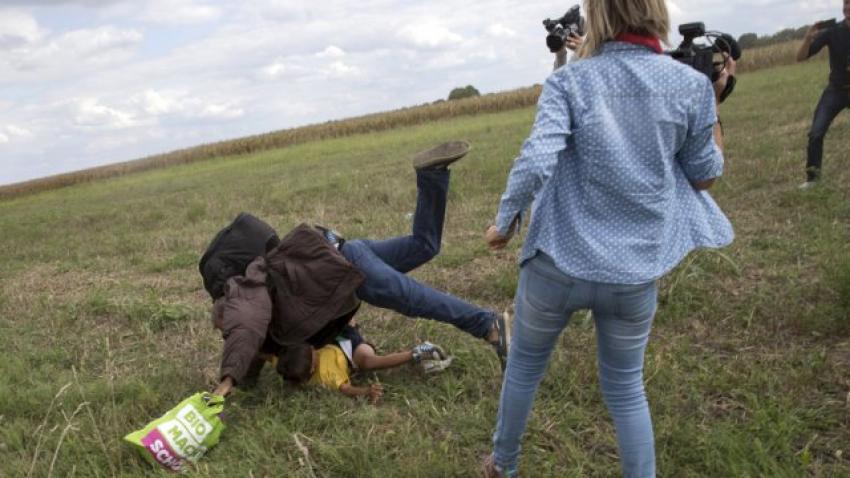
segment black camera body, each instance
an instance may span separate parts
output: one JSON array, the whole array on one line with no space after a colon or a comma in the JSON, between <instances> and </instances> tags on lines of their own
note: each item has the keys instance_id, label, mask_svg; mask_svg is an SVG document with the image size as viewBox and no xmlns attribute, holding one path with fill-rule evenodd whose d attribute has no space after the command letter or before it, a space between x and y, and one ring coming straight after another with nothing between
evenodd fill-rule
<instances>
[{"instance_id":1,"label":"black camera body","mask_svg":"<svg viewBox=\"0 0 850 478\"><path fill-rule=\"evenodd\" d=\"M702 22L698 22L680 25L679 32L684 38L678 48L667 53L674 59L693 68L706 75L714 81L716 80L714 64L714 47L709 45L695 45L693 40L706 35L705 27Z\"/></svg>"},{"instance_id":2,"label":"black camera body","mask_svg":"<svg viewBox=\"0 0 850 478\"><path fill-rule=\"evenodd\" d=\"M568 37L572 35L581 36L585 35L585 19L581 15L579 5L575 5L568 10L563 16L555 20L549 19L543 20L543 26L549 33L546 38L546 43L551 52L555 53L559 51L563 48Z\"/></svg>"},{"instance_id":3,"label":"black camera body","mask_svg":"<svg viewBox=\"0 0 850 478\"><path fill-rule=\"evenodd\" d=\"M726 53L737 61L741 55L741 50L737 42L731 35L706 31L704 23L700 22L679 25L679 32L684 38L680 45L675 50L667 52L672 58L693 68L709 77L712 82L716 81L722 68L718 69L719 65L714 62L714 53ZM696 45L693 40L704 36L711 42L707 45Z\"/></svg>"},{"instance_id":4,"label":"black camera body","mask_svg":"<svg viewBox=\"0 0 850 478\"><path fill-rule=\"evenodd\" d=\"M679 25L679 32L685 38L676 50L667 52L672 58L695 69L704 74L713 82L717 81L726 66L726 62L714 62L715 54L721 53L737 61L741 56L741 49L737 41L730 34L715 32L706 32L704 24L700 22ZM727 81L725 89L719 96L719 101L723 102L733 91L736 84L735 76L730 76ZM710 42L706 45L696 45L693 40L703 37Z\"/></svg>"}]
</instances>

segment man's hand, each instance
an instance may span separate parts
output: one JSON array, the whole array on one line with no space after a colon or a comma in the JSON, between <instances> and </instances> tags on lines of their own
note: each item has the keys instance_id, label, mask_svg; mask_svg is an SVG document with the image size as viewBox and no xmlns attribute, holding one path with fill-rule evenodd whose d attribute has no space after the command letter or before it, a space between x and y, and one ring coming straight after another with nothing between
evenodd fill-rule
<instances>
[{"instance_id":1,"label":"man's hand","mask_svg":"<svg viewBox=\"0 0 850 478\"><path fill-rule=\"evenodd\" d=\"M730 55L723 53L724 61L724 65L717 80L713 84L716 100L719 105L720 101L720 97L724 90L725 90L730 77L734 76L736 71L737 63Z\"/></svg>"},{"instance_id":2,"label":"man's hand","mask_svg":"<svg viewBox=\"0 0 850 478\"><path fill-rule=\"evenodd\" d=\"M822 32L822 29L817 26L817 24L813 24L807 31L805 35L802 43L798 51L796 58L798 62L802 62L808 59L811 46L816 37Z\"/></svg>"},{"instance_id":3,"label":"man's hand","mask_svg":"<svg viewBox=\"0 0 850 478\"><path fill-rule=\"evenodd\" d=\"M496 250L503 249L507 244L510 240L510 236L508 237L503 237L500 235L496 226L492 224L488 229L485 234L485 240L491 250Z\"/></svg>"},{"instance_id":4,"label":"man's hand","mask_svg":"<svg viewBox=\"0 0 850 478\"><path fill-rule=\"evenodd\" d=\"M804 37L804 40L810 42L814 40L817 35L821 33L822 29L818 27L818 24L814 24L809 27Z\"/></svg>"},{"instance_id":5,"label":"man's hand","mask_svg":"<svg viewBox=\"0 0 850 478\"><path fill-rule=\"evenodd\" d=\"M234 386L234 381L230 376L226 376L220 383L213 391L213 393L222 396L227 396L231 391Z\"/></svg>"},{"instance_id":6,"label":"man's hand","mask_svg":"<svg viewBox=\"0 0 850 478\"><path fill-rule=\"evenodd\" d=\"M582 46L584 42L583 38L574 34L570 34L567 38L565 42L565 47L570 50L574 52L578 50Z\"/></svg>"}]
</instances>

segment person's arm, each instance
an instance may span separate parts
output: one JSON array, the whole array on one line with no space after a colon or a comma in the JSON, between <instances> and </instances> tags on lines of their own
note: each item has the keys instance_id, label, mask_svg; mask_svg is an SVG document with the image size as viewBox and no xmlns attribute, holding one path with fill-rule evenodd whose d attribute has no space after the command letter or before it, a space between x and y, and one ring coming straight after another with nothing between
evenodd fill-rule
<instances>
[{"instance_id":1,"label":"person's arm","mask_svg":"<svg viewBox=\"0 0 850 478\"><path fill-rule=\"evenodd\" d=\"M508 178L506 190L502 196L495 224L484 238L491 248L499 248L504 246L510 238L519 218L554 171L559 155L566 147L567 138L571 132L570 116L565 91L558 81L556 73L547 79L538 102L538 112L530 135L523 145L519 156L515 161Z\"/></svg>"},{"instance_id":2,"label":"person's arm","mask_svg":"<svg viewBox=\"0 0 850 478\"><path fill-rule=\"evenodd\" d=\"M223 380L228 377L232 380L234 386L242 386L244 381L251 371L252 365L262 367L262 363L256 364L257 355L265 339L267 330L272 316L272 305L266 284L266 268L264 259L259 258L249 263L244 276L230 277L225 286L225 297L216 302L213 311L215 327L221 331L224 340L219 377Z\"/></svg>"},{"instance_id":3,"label":"person's arm","mask_svg":"<svg viewBox=\"0 0 850 478\"><path fill-rule=\"evenodd\" d=\"M807 31L800 48L797 53L796 59L799 63L805 61L812 56L818 53L825 45L826 35L820 35L823 31L816 26L818 25L812 25Z\"/></svg>"},{"instance_id":4,"label":"person's arm","mask_svg":"<svg viewBox=\"0 0 850 478\"><path fill-rule=\"evenodd\" d=\"M726 55L725 62L725 66L718 78L713 84L715 96L715 107L719 109L720 98L722 93L725 89L728 81L736 72L737 62L732 58ZM717 120L713 128L713 137L719 151L722 153L724 148L724 131L718 114L716 112ZM714 184L717 178L709 178L711 179L693 181L692 184L694 188L701 191L710 189Z\"/></svg>"},{"instance_id":5,"label":"person's arm","mask_svg":"<svg viewBox=\"0 0 850 478\"><path fill-rule=\"evenodd\" d=\"M366 343L361 343L353 352L353 360L357 367L363 370L376 370L396 367L414 361L413 351L398 352L385 355L377 355L373 347Z\"/></svg>"},{"instance_id":6,"label":"person's arm","mask_svg":"<svg viewBox=\"0 0 850 478\"><path fill-rule=\"evenodd\" d=\"M684 143L675 157L693 188L702 191L710 188L723 171L724 160L720 146L722 142L722 134L719 130L716 107L717 103L716 96L718 90L722 91L725 86L712 85L706 80L699 97L695 98L694 105L689 115L688 131Z\"/></svg>"},{"instance_id":7,"label":"person's arm","mask_svg":"<svg viewBox=\"0 0 850 478\"><path fill-rule=\"evenodd\" d=\"M566 46L555 53L555 59L553 67L553 71L567 64L568 56L568 52Z\"/></svg>"},{"instance_id":8,"label":"person's arm","mask_svg":"<svg viewBox=\"0 0 850 478\"><path fill-rule=\"evenodd\" d=\"M383 395L383 388L381 384L377 383L371 384L367 387L362 387L354 386L349 383L344 383L339 388L340 392L347 396L354 398L361 397L368 397L371 403L375 404L379 403Z\"/></svg>"}]
</instances>

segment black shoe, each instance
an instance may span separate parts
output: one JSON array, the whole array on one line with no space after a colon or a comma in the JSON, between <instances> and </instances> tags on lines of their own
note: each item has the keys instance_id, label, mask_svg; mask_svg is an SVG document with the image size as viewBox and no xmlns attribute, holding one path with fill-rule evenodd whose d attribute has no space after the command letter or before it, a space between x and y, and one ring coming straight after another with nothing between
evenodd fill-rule
<instances>
[{"instance_id":1,"label":"black shoe","mask_svg":"<svg viewBox=\"0 0 850 478\"><path fill-rule=\"evenodd\" d=\"M471 148L470 144L464 141L451 141L420 152L414 155L412 159L414 169L418 170L443 168L460 159L468 153Z\"/></svg>"}]
</instances>

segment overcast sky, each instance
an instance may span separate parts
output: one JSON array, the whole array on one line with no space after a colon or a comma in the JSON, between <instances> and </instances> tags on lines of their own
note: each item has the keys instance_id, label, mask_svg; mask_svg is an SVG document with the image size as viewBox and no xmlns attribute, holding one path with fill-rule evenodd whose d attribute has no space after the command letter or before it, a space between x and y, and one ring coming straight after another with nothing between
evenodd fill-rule
<instances>
[{"instance_id":1,"label":"overcast sky","mask_svg":"<svg viewBox=\"0 0 850 478\"><path fill-rule=\"evenodd\" d=\"M548 0L311 0L0 0L0 185L120 161L212 141L397 108L445 98L452 88L472 84L483 93L507 90L542 82L551 69L552 58L545 46L542 18L559 16L578 0L559 2ZM747 32L766 34L841 14L841 0L677 0L668 2L675 23L703 20L708 27L738 35Z\"/></svg>"}]
</instances>

